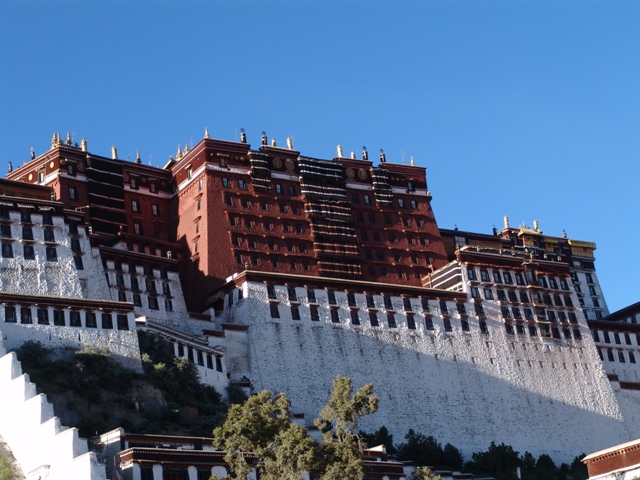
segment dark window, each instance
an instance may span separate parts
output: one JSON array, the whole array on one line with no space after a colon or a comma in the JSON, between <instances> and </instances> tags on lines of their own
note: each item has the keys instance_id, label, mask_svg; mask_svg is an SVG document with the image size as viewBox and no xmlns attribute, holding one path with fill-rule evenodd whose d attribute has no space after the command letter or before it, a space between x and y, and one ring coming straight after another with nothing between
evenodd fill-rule
<instances>
[{"instance_id":1,"label":"dark window","mask_svg":"<svg viewBox=\"0 0 640 480\"><path fill-rule=\"evenodd\" d=\"M170 285L168 282L164 282L162 283L163 291L163 295L170 297L171 295L171 290Z\"/></svg>"},{"instance_id":2,"label":"dark window","mask_svg":"<svg viewBox=\"0 0 640 480\"><path fill-rule=\"evenodd\" d=\"M113 327L113 323L112 314L108 313L103 313L101 317L102 317L102 329L112 329Z\"/></svg>"},{"instance_id":3,"label":"dark window","mask_svg":"<svg viewBox=\"0 0 640 480\"><path fill-rule=\"evenodd\" d=\"M12 237L11 226L9 225L4 225L4 224L0 226L0 234L2 237L3 238L10 238Z\"/></svg>"},{"instance_id":4,"label":"dark window","mask_svg":"<svg viewBox=\"0 0 640 480\"><path fill-rule=\"evenodd\" d=\"M21 307L21 323L32 323L32 316L31 309L28 307Z\"/></svg>"},{"instance_id":5,"label":"dark window","mask_svg":"<svg viewBox=\"0 0 640 480\"><path fill-rule=\"evenodd\" d=\"M608 360L612 362L615 361L614 358L613 351L611 349L607 349Z\"/></svg>"},{"instance_id":6,"label":"dark window","mask_svg":"<svg viewBox=\"0 0 640 480\"><path fill-rule=\"evenodd\" d=\"M47 247L46 250L46 257L47 261L57 261L57 252L55 247Z\"/></svg>"},{"instance_id":7,"label":"dark window","mask_svg":"<svg viewBox=\"0 0 640 480\"><path fill-rule=\"evenodd\" d=\"M490 280L489 274L487 270L481 269L480 271L481 277L481 281L485 282L489 282Z\"/></svg>"},{"instance_id":8,"label":"dark window","mask_svg":"<svg viewBox=\"0 0 640 480\"><path fill-rule=\"evenodd\" d=\"M468 332L469 330L469 324L468 320L464 319L461 319L461 325L462 331Z\"/></svg>"},{"instance_id":9,"label":"dark window","mask_svg":"<svg viewBox=\"0 0 640 480\"><path fill-rule=\"evenodd\" d=\"M530 303L529 300L527 292L523 291L520 292L521 302L524 303Z\"/></svg>"},{"instance_id":10,"label":"dark window","mask_svg":"<svg viewBox=\"0 0 640 480\"><path fill-rule=\"evenodd\" d=\"M155 297L148 297L148 305L149 309L154 310L159 310L159 308L158 299Z\"/></svg>"},{"instance_id":11,"label":"dark window","mask_svg":"<svg viewBox=\"0 0 640 480\"><path fill-rule=\"evenodd\" d=\"M482 321L482 319L479 323L480 329L482 334L487 334L489 333L486 321Z\"/></svg>"},{"instance_id":12,"label":"dark window","mask_svg":"<svg viewBox=\"0 0 640 480\"><path fill-rule=\"evenodd\" d=\"M507 301L507 299L506 294L504 290L498 289L497 292L498 300L503 302Z\"/></svg>"},{"instance_id":13,"label":"dark window","mask_svg":"<svg viewBox=\"0 0 640 480\"><path fill-rule=\"evenodd\" d=\"M196 351L197 358L197 362L199 366L204 366L204 360L202 352L198 350L199 351Z\"/></svg>"},{"instance_id":14,"label":"dark window","mask_svg":"<svg viewBox=\"0 0 640 480\"><path fill-rule=\"evenodd\" d=\"M425 325L427 330L432 330L434 329L433 322L431 316L425 316Z\"/></svg>"},{"instance_id":15,"label":"dark window","mask_svg":"<svg viewBox=\"0 0 640 480\"><path fill-rule=\"evenodd\" d=\"M225 177L223 177L222 180L222 184L224 188L228 188L230 187L230 183L229 178Z\"/></svg>"},{"instance_id":16,"label":"dark window","mask_svg":"<svg viewBox=\"0 0 640 480\"><path fill-rule=\"evenodd\" d=\"M25 244L24 246L23 244L23 251L24 259L27 260L34 260L35 258L35 254L33 245L29 245Z\"/></svg>"},{"instance_id":17,"label":"dark window","mask_svg":"<svg viewBox=\"0 0 640 480\"><path fill-rule=\"evenodd\" d=\"M449 317L444 317L443 320L444 327L445 331L450 332L452 331L452 326Z\"/></svg>"},{"instance_id":18,"label":"dark window","mask_svg":"<svg viewBox=\"0 0 640 480\"><path fill-rule=\"evenodd\" d=\"M512 325L509 323L505 323L505 327L506 331L507 334L512 335L514 334L514 330Z\"/></svg>"},{"instance_id":19,"label":"dark window","mask_svg":"<svg viewBox=\"0 0 640 480\"><path fill-rule=\"evenodd\" d=\"M512 308L513 318L518 320L522 319L522 317L520 309L518 307L514 307Z\"/></svg>"},{"instance_id":20,"label":"dark window","mask_svg":"<svg viewBox=\"0 0 640 480\"><path fill-rule=\"evenodd\" d=\"M499 271L493 271L493 276L495 284L496 283L502 283L502 279Z\"/></svg>"},{"instance_id":21,"label":"dark window","mask_svg":"<svg viewBox=\"0 0 640 480\"><path fill-rule=\"evenodd\" d=\"M247 190L247 187L245 181L241 179L239 179L238 182L238 186L240 190Z\"/></svg>"},{"instance_id":22,"label":"dark window","mask_svg":"<svg viewBox=\"0 0 640 480\"><path fill-rule=\"evenodd\" d=\"M447 315L449 314L447 306L446 301L442 300L441 299L439 303L441 314L443 315Z\"/></svg>"},{"instance_id":23,"label":"dark window","mask_svg":"<svg viewBox=\"0 0 640 480\"><path fill-rule=\"evenodd\" d=\"M336 303L335 291L330 290L327 292L328 296L328 301L330 305L335 305Z\"/></svg>"},{"instance_id":24,"label":"dark window","mask_svg":"<svg viewBox=\"0 0 640 480\"><path fill-rule=\"evenodd\" d=\"M485 289L484 290L484 297L489 300L491 300L495 297L493 297L493 293L491 289L487 288Z\"/></svg>"},{"instance_id":25,"label":"dark window","mask_svg":"<svg viewBox=\"0 0 640 480\"><path fill-rule=\"evenodd\" d=\"M289 308L291 308L291 315L293 320L300 320L300 317L299 308L297 305L293 305Z\"/></svg>"},{"instance_id":26,"label":"dark window","mask_svg":"<svg viewBox=\"0 0 640 480\"><path fill-rule=\"evenodd\" d=\"M631 363L636 363L635 355L634 355L633 351L628 351L629 357L630 364Z\"/></svg>"},{"instance_id":27,"label":"dark window","mask_svg":"<svg viewBox=\"0 0 640 480\"><path fill-rule=\"evenodd\" d=\"M25 240L34 240L32 227L28 226L23 226L22 229L22 239Z\"/></svg>"},{"instance_id":28,"label":"dark window","mask_svg":"<svg viewBox=\"0 0 640 480\"><path fill-rule=\"evenodd\" d=\"M477 280L477 278L476 273L474 268L469 267L467 270L469 280Z\"/></svg>"},{"instance_id":29,"label":"dark window","mask_svg":"<svg viewBox=\"0 0 640 480\"><path fill-rule=\"evenodd\" d=\"M150 279L146 279L146 288L147 292L154 294L157 293L156 288L156 284L155 280Z\"/></svg>"},{"instance_id":30,"label":"dark window","mask_svg":"<svg viewBox=\"0 0 640 480\"><path fill-rule=\"evenodd\" d=\"M310 312L311 320L314 321L318 321L320 320L319 315L318 306L316 305L310 305Z\"/></svg>"},{"instance_id":31,"label":"dark window","mask_svg":"<svg viewBox=\"0 0 640 480\"><path fill-rule=\"evenodd\" d=\"M511 313L508 307L504 306L501 308L502 317L506 319L511 318Z\"/></svg>"},{"instance_id":32,"label":"dark window","mask_svg":"<svg viewBox=\"0 0 640 480\"><path fill-rule=\"evenodd\" d=\"M223 372L222 359L220 356L216 356L216 371L221 372Z\"/></svg>"},{"instance_id":33,"label":"dark window","mask_svg":"<svg viewBox=\"0 0 640 480\"><path fill-rule=\"evenodd\" d=\"M280 316L277 302L270 302L270 313L272 318L280 318Z\"/></svg>"},{"instance_id":34,"label":"dark window","mask_svg":"<svg viewBox=\"0 0 640 480\"><path fill-rule=\"evenodd\" d=\"M556 279L554 278L549 278L549 284L552 289L558 289L558 285Z\"/></svg>"},{"instance_id":35,"label":"dark window","mask_svg":"<svg viewBox=\"0 0 640 480\"><path fill-rule=\"evenodd\" d=\"M118 301L125 302L127 301L126 294L126 292L124 291L118 291Z\"/></svg>"},{"instance_id":36,"label":"dark window","mask_svg":"<svg viewBox=\"0 0 640 480\"><path fill-rule=\"evenodd\" d=\"M312 303L316 303L316 298L315 291L310 289L307 290L308 301Z\"/></svg>"},{"instance_id":37,"label":"dark window","mask_svg":"<svg viewBox=\"0 0 640 480\"><path fill-rule=\"evenodd\" d=\"M351 320L353 325L360 325L359 314L358 315L359 310L357 309L352 309L351 312Z\"/></svg>"},{"instance_id":38,"label":"dark window","mask_svg":"<svg viewBox=\"0 0 640 480\"><path fill-rule=\"evenodd\" d=\"M529 325L529 333L531 337L533 337L537 336L537 329L535 325Z\"/></svg>"},{"instance_id":39,"label":"dark window","mask_svg":"<svg viewBox=\"0 0 640 480\"><path fill-rule=\"evenodd\" d=\"M416 326L415 323L414 314L412 313L407 313L406 315L407 321L407 325L409 329L415 330Z\"/></svg>"},{"instance_id":40,"label":"dark window","mask_svg":"<svg viewBox=\"0 0 640 480\"><path fill-rule=\"evenodd\" d=\"M71 311L70 314L70 326L78 327L82 326L81 323L80 311Z\"/></svg>"},{"instance_id":41,"label":"dark window","mask_svg":"<svg viewBox=\"0 0 640 480\"><path fill-rule=\"evenodd\" d=\"M78 195L77 188L72 186L68 188L69 195L69 199L72 200L78 200Z\"/></svg>"},{"instance_id":42,"label":"dark window","mask_svg":"<svg viewBox=\"0 0 640 480\"><path fill-rule=\"evenodd\" d=\"M142 305L141 297L140 294L133 294L133 302L135 306L141 307Z\"/></svg>"},{"instance_id":43,"label":"dark window","mask_svg":"<svg viewBox=\"0 0 640 480\"><path fill-rule=\"evenodd\" d=\"M466 315L466 308L464 303L456 303L456 307L459 314L460 315Z\"/></svg>"},{"instance_id":44,"label":"dark window","mask_svg":"<svg viewBox=\"0 0 640 480\"><path fill-rule=\"evenodd\" d=\"M334 323L340 323L339 312L337 308L332 308L330 309L331 315L331 321Z\"/></svg>"},{"instance_id":45,"label":"dark window","mask_svg":"<svg viewBox=\"0 0 640 480\"><path fill-rule=\"evenodd\" d=\"M75 263L77 271L78 270L84 270L84 266L82 262L82 257L76 255L76 256L73 257L73 262Z\"/></svg>"},{"instance_id":46,"label":"dark window","mask_svg":"<svg viewBox=\"0 0 640 480\"><path fill-rule=\"evenodd\" d=\"M5 306L4 313L5 311L5 322L12 323L16 323L17 319L16 318L16 310L14 306Z\"/></svg>"},{"instance_id":47,"label":"dark window","mask_svg":"<svg viewBox=\"0 0 640 480\"><path fill-rule=\"evenodd\" d=\"M515 276L516 280L516 284L519 285L523 286L524 285L524 281L523 277L521 273L516 273Z\"/></svg>"},{"instance_id":48,"label":"dark window","mask_svg":"<svg viewBox=\"0 0 640 480\"><path fill-rule=\"evenodd\" d=\"M475 312L478 317L482 317L486 314L484 312L483 305L480 303L474 303L475 311Z\"/></svg>"},{"instance_id":49,"label":"dark window","mask_svg":"<svg viewBox=\"0 0 640 480\"><path fill-rule=\"evenodd\" d=\"M38 324L42 324L47 325L49 324L48 310L43 308L38 308L37 312L37 316Z\"/></svg>"},{"instance_id":50,"label":"dark window","mask_svg":"<svg viewBox=\"0 0 640 480\"><path fill-rule=\"evenodd\" d=\"M351 293L348 293L347 296L348 301L348 305L351 307L356 307L357 305L356 303L355 294Z\"/></svg>"},{"instance_id":51,"label":"dark window","mask_svg":"<svg viewBox=\"0 0 640 480\"><path fill-rule=\"evenodd\" d=\"M127 315L119 314L121 315L117 315L117 325L119 330L129 330L129 324Z\"/></svg>"},{"instance_id":52,"label":"dark window","mask_svg":"<svg viewBox=\"0 0 640 480\"><path fill-rule=\"evenodd\" d=\"M21 222L24 223L31 223L31 211L27 209L23 209L22 211L21 209Z\"/></svg>"},{"instance_id":53,"label":"dark window","mask_svg":"<svg viewBox=\"0 0 640 480\"><path fill-rule=\"evenodd\" d=\"M470 289L471 297L474 298L480 298L479 290L477 287L473 287L473 285Z\"/></svg>"},{"instance_id":54,"label":"dark window","mask_svg":"<svg viewBox=\"0 0 640 480\"><path fill-rule=\"evenodd\" d=\"M387 313L387 317L388 323L389 328L396 328L396 324L395 315L394 313Z\"/></svg>"},{"instance_id":55,"label":"dark window","mask_svg":"<svg viewBox=\"0 0 640 480\"><path fill-rule=\"evenodd\" d=\"M85 317L85 324L86 328L97 328L96 314L93 312L86 312Z\"/></svg>"},{"instance_id":56,"label":"dark window","mask_svg":"<svg viewBox=\"0 0 640 480\"><path fill-rule=\"evenodd\" d=\"M513 282L512 277L510 272L505 272L503 273L504 283L507 284L512 284Z\"/></svg>"},{"instance_id":57,"label":"dark window","mask_svg":"<svg viewBox=\"0 0 640 480\"><path fill-rule=\"evenodd\" d=\"M171 312L173 311L173 307L172 300L166 299L164 301L165 312Z\"/></svg>"}]
</instances>

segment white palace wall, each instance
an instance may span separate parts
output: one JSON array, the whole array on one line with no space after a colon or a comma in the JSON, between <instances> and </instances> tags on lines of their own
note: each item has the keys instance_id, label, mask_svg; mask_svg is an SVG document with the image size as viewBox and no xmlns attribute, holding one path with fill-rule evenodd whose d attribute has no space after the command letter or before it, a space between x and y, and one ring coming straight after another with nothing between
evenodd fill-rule
<instances>
[{"instance_id":1,"label":"white palace wall","mask_svg":"<svg viewBox=\"0 0 640 480\"><path fill-rule=\"evenodd\" d=\"M5 440L28 480L44 479L51 480L65 480L69 479L88 480L106 480L105 466L99 464L95 453L89 452L86 440L79 438L77 429L63 427L53 412L53 406L47 402L45 394L37 394L35 385L30 382L28 375L22 373L21 365L14 352L7 354L4 346L0 340L0 436Z\"/></svg>"},{"instance_id":2,"label":"white palace wall","mask_svg":"<svg viewBox=\"0 0 640 480\"><path fill-rule=\"evenodd\" d=\"M307 419L313 419L328 400L336 374L351 377L356 388L372 382L380 399L379 412L362 420L361 428L369 432L385 424L399 443L410 428L460 448L467 460L473 451L485 450L491 441L506 442L522 453L528 451L537 456L546 452L557 462L569 462L582 452L594 451L628 440L621 411L603 368L583 317L579 316L582 339L545 339L506 333L498 302L484 302L488 334L483 334L471 303L467 303L469 332L462 331L460 317L453 302L448 302L452 330L446 333L437 300L428 300L428 312L423 311L420 298L411 299L411 308L415 315L416 330L408 329L402 297L392 297L397 327L389 329L383 297L374 295L380 327L371 327L364 294L355 294L361 325L352 325L346 293L335 291L340 323L331 322L326 290L315 290L320 317L319 321L311 321L306 289L296 288L301 320L292 320L286 286L275 286L280 319L271 317L266 284L249 282L243 284L244 298L232 305L234 321L250 326L247 335L234 341L230 336L225 360L245 371L228 367L234 381L246 375L255 390L285 391L291 400L293 410L304 414ZM426 330L424 313L433 315L433 330ZM249 365L239 360L249 357Z\"/></svg>"}]
</instances>

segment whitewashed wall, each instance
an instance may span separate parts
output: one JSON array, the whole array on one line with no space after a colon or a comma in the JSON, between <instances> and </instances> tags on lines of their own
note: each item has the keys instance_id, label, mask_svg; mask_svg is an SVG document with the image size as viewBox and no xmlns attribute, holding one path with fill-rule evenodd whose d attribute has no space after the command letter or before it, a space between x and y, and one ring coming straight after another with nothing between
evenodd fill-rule
<instances>
[{"instance_id":1,"label":"whitewashed wall","mask_svg":"<svg viewBox=\"0 0 640 480\"><path fill-rule=\"evenodd\" d=\"M35 385L30 382L28 375L23 374L15 353L7 353L0 342L0 435L7 443L28 480L45 478L49 480L107 480L104 466L99 464L94 453L89 452L86 440L79 438L77 429L63 427L53 412L53 406L47 402L45 395L37 395Z\"/></svg>"},{"instance_id":2,"label":"whitewashed wall","mask_svg":"<svg viewBox=\"0 0 640 480\"><path fill-rule=\"evenodd\" d=\"M311 322L305 289L298 288L301 320L291 320L286 287L276 287L281 319L271 319L265 284L249 283L245 289L245 299L236 306L235 320L250 325L247 343L230 344L226 360L249 358L248 372L234 371L233 376L247 375L256 390L285 391L292 401L293 410L313 419L330 396L332 379L338 374L349 376L356 387L372 382L380 399L379 412L363 421L362 428L368 431L385 424L398 442L410 429L456 445L468 459L473 451L485 450L492 441L505 442L521 452L528 451L537 456L545 452L557 461L569 462L579 453L597 450L628 440L621 411L590 336L583 316L578 315L583 340L550 340L506 333L497 302L483 302L490 335L482 335L471 303L466 304L471 332L463 332L454 303L449 303L453 332L445 332L437 301L428 302L434 325L434 331L426 330L419 299L411 300L417 326L415 331L407 328L402 299L393 298L398 328L388 328L382 297L376 296L380 327L370 327L363 294L355 296L360 308L360 326L351 325L346 293L336 292L341 318L340 324L331 323L327 295L323 290L315 290L321 317L319 322ZM229 368L244 366L239 360Z\"/></svg>"}]
</instances>

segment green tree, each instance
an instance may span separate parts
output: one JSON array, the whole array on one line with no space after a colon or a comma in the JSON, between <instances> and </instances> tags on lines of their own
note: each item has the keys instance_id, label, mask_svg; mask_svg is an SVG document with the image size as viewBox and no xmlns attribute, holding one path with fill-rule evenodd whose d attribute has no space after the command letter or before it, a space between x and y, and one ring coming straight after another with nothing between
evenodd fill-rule
<instances>
[{"instance_id":1,"label":"green tree","mask_svg":"<svg viewBox=\"0 0 640 480\"><path fill-rule=\"evenodd\" d=\"M503 444L497 445L493 441L486 452L476 452L472 454L476 474L494 475L499 480L515 480L517 467L520 465L520 459L518 453L510 446Z\"/></svg>"},{"instance_id":2,"label":"green tree","mask_svg":"<svg viewBox=\"0 0 640 480\"><path fill-rule=\"evenodd\" d=\"M301 480L303 471L312 469L317 466L318 446L308 434L305 428L292 423L290 419L290 402L283 393L274 396L270 391L263 391L247 399L244 403L231 406L224 424L213 431L215 445L226 451L225 460L238 478L245 478L254 466L260 471L261 478L265 480ZM252 466L247 460L245 453L253 453L257 458L256 464Z\"/></svg>"},{"instance_id":3,"label":"green tree","mask_svg":"<svg viewBox=\"0 0 640 480\"><path fill-rule=\"evenodd\" d=\"M442 464L443 451L441 445L437 442L435 438L431 436L427 437L421 434L418 434L411 428L405 437L405 442L398 447L397 459L402 460L406 460L411 461L418 465L423 466L429 465L434 466L438 466Z\"/></svg>"},{"instance_id":4,"label":"green tree","mask_svg":"<svg viewBox=\"0 0 640 480\"><path fill-rule=\"evenodd\" d=\"M351 379L347 377L337 376L333 382L333 391L327 405L321 410L319 418L315 419L315 424L323 433L322 449L325 458L324 473L321 480L359 480L363 474L361 458L362 445L356 431L360 417L377 412L379 399L373 393L373 384L368 384L357 390L354 395Z\"/></svg>"},{"instance_id":5,"label":"green tree","mask_svg":"<svg viewBox=\"0 0 640 480\"><path fill-rule=\"evenodd\" d=\"M371 433L367 433L362 431L358 432L361 439L369 449L370 448L380 445L385 445L387 453L392 456L396 454L397 450L393 444L393 435L389 433L388 429L384 426L381 426L378 431Z\"/></svg>"},{"instance_id":6,"label":"green tree","mask_svg":"<svg viewBox=\"0 0 640 480\"><path fill-rule=\"evenodd\" d=\"M416 467L409 480L441 480L441 475L435 475L429 467Z\"/></svg>"},{"instance_id":7,"label":"green tree","mask_svg":"<svg viewBox=\"0 0 640 480\"><path fill-rule=\"evenodd\" d=\"M13 480L16 478L9 462L4 457L0 457L0 480Z\"/></svg>"},{"instance_id":8,"label":"green tree","mask_svg":"<svg viewBox=\"0 0 640 480\"><path fill-rule=\"evenodd\" d=\"M461 471L463 464L463 458L461 452L456 447L449 443L447 443L443 449L441 467L449 469L455 471Z\"/></svg>"},{"instance_id":9,"label":"green tree","mask_svg":"<svg viewBox=\"0 0 640 480\"><path fill-rule=\"evenodd\" d=\"M588 477L588 473L587 466L581 460L586 456L584 453L579 456L575 457L570 466L570 475L573 480L586 480Z\"/></svg>"}]
</instances>

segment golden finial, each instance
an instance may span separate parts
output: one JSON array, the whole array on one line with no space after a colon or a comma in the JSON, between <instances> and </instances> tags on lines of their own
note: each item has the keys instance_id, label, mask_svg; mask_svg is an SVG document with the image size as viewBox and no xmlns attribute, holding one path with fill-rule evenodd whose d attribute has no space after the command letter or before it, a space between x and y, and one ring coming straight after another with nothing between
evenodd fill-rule
<instances>
[{"instance_id":1,"label":"golden finial","mask_svg":"<svg viewBox=\"0 0 640 480\"><path fill-rule=\"evenodd\" d=\"M84 137L81 141L81 149L83 152L87 152L87 141Z\"/></svg>"},{"instance_id":2,"label":"golden finial","mask_svg":"<svg viewBox=\"0 0 640 480\"><path fill-rule=\"evenodd\" d=\"M410 163L412 166L416 166L415 165L414 157L412 155L410 158Z\"/></svg>"},{"instance_id":3,"label":"golden finial","mask_svg":"<svg viewBox=\"0 0 640 480\"><path fill-rule=\"evenodd\" d=\"M52 137L51 144L51 149L55 148L57 146L56 143L56 136L55 131Z\"/></svg>"},{"instance_id":4,"label":"golden finial","mask_svg":"<svg viewBox=\"0 0 640 480\"><path fill-rule=\"evenodd\" d=\"M337 147L337 156L340 158L344 157L343 156L343 152L342 148L340 144L338 144Z\"/></svg>"},{"instance_id":5,"label":"golden finial","mask_svg":"<svg viewBox=\"0 0 640 480\"><path fill-rule=\"evenodd\" d=\"M71 136L69 130L67 133L66 141L66 145L70 146L71 144L72 146L72 141Z\"/></svg>"},{"instance_id":6,"label":"golden finial","mask_svg":"<svg viewBox=\"0 0 640 480\"><path fill-rule=\"evenodd\" d=\"M116 160L117 158L117 149L115 145L113 145L112 148L112 159Z\"/></svg>"},{"instance_id":7,"label":"golden finial","mask_svg":"<svg viewBox=\"0 0 640 480\"><path fill-rule=\"evenodd\" d=\"M189 142L185 143L184 151L184 155L187 155L189 152L189 148L188 143Z\"/></svg>"},{"instance_id":8,"label":"golden finial","mask_svg":"<svg viewBox=\"0 0 640 480\"><path fill-rule=\"evenodd\" d=\"M209 128L205 127L205 131L204 136L205 139L209 139L210 138L209 134L208 129Z\"/></svg>"},{"instance_id":9,"label":"golden finial","mask_svg":"<svg viewBox=\"0 0 640 480\"><path fill-rule=\"evenodd\" d=\"M181 159L183 155L182 153L180 144L179 144L177 149L176 158L177 160Z\"/></svg>"},{"instance_id":10,"label":"golden finial","mask_svg":"<svg viewBox=\"0 0 640 480\"><path fill-rule=\"evenodd\" d=\"M137 150L136 159L135 161L137 164L141 164L141 158L139 150Z\"/></svg>"},{"instance_id":11,"label":"golden finial","mask_svg":"<svg viewBox=\"0 0 640 480\"><path fill-rule=\"evenodd\" d=\"M287 137L286 142L287 142L287 146L289 150L293 150L293 141L291 137Z\"/></svg>"}]
</instances>

